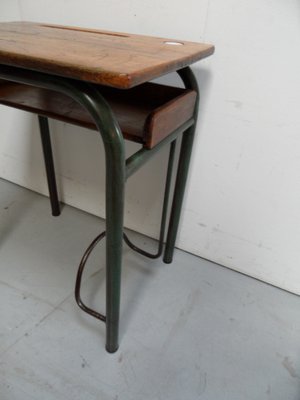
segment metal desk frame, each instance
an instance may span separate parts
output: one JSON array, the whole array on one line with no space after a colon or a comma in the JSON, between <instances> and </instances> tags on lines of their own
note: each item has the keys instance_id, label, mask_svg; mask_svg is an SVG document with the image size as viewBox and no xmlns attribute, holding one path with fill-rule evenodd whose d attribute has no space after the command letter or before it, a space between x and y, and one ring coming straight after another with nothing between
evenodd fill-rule
<instances>
[{"instance_id":1,"label":"metal desk frame","mask_svg":"<svg viewBox=\"0 0 300 400\"><path fill-rule=\"evenodd\" d=\"M124 139L118 123L110 107L95 86L86 82L10 66L0 65L0 78L6 80L61 92L73 99L86 109L93 119L101 136L105 151L106 175L106 231L97 237L86 253L86 258L96 243L106 235L106 312L105 316L85 306L80 297L80 285L84 264L82 263L77 276L75 293L78 304L83 310L106 323L106 350L113 354L118 348L120 301L122 250L122 238L134 250L151 258L159 257L162 253L172 170L174 156L175 142L178 135L183 133L175 186L166 242L163 260L166 264L172 262L175 243L183 200L191 154L197 117L199 94L198 86L194 74L190 68L186 67L177 71L186 88L195 90L198 94L193 117L172 133L152 149L143 148L125 160ZM124 191L126 180L166 144L170 144L170 152L162 215L158 254L150 254L132 244L127 236L123 233ZM55 175L48 122L46 117L39 116L41 134L48 184L53 215L60 215L60 209L56 186Z\"/></svg>"}]
</instances>

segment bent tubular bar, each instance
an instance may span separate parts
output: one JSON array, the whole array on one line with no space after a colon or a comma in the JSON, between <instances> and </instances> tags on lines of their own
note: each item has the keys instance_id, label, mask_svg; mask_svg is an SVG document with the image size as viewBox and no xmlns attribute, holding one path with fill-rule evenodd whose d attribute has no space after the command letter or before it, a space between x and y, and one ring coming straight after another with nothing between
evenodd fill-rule
<instances>
[{"instance_id":1,"label":"bent tubular bar","mask_svg":"<svg viewBox=\"0 0 300 400\"><path fill-rule=\"evenodd\" d=\"M144 250L133 244L125 233L123 233L123 238L126 244L133 250L144 256L154 259L160 257L162 253L163 249L163 245L167 213L169 196L174 159L175 153L176 143L176 139L171 143L169 157L166 180L164 197L161 220L160 233L158 247L158 251L154 254L150 253ZM78 305L82 310L94 317L105 322L106 322L106 317L98 312L85 305L81 298L81 286L82 276L87 262L90 255L99 242L105 237L106 233L105 230L93 240L86 250L80 262L76 278L75 291L75 298Z\"/></svg>"},{"instance_id":2,"label":"bent tubular bar","mask_svg":"<svg viewBox=\"0 0 300 400\"><path fill-rule=\"evenodd\" d=\"M104 231L94 239L85 252L81 260L78 270L76 279L75 290L75 298L78 305L82 310L96 318L104 322L106 322L106 318L105 316L86 306L83 302L80 295L82 275L87 261L91 253L98 243L105 237L106 233L106 231Z\"/></svg>"},{"instance_id":3,"label":"bent tubular bar","mask_svg":"<svg viewBox=\"0 0 300 400\"><path fill-rule=\"evenodd\" d=\"M93 119L101 135L105 150L106 172L106 266L107 273L106 284L106 348L108 352L115 352L118 348L119 315L120 301L120 289L121 267L124 199L125 169L125 161L124 140L118 124L109 106L96 89L90 84L83 82L37 72L33 72L19 68L1 65L0 68L0 78L7 80L57 91L65 94L72 98L87 110Z\"/></svg>"}]
</instances>

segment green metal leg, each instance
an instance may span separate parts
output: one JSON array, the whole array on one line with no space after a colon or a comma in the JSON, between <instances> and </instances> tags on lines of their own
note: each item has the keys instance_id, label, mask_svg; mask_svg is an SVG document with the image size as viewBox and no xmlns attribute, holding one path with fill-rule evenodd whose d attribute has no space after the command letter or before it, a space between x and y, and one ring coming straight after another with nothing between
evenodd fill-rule
<instances>
[{"instance_id":1,"label":"green metal leg","mask_svg":"<svg viewBox=\"0 0 300 400\"><path fill-rule=\"evenodd\" d=\"M19 68L0 65L0 78L15 82L23 83L64 93L72 98L84 107L94 120L101 136L105 149L106 171L106 213L107 218L106 223L107 227L106 254L107 283L106 302L106 321L107 327L106 348L108 352L115 352L118 348L119 309L120 304L121 260L123 228L123 216L125 173L125 162L124 139L118 124L109 106L95 87L86 83L38 72L34 72Z\"/></svg>"},{"instance_id":2,"label":"green metal leg","mask_svg":"<svg viewBox=\"0 0 300 400\"><path fill-rule=\"evenodd\" d=\"M184 83L186 88L196 90L198 94L195 109L194 117L195 123L187 130L183 134L177 173L176 181L172 206L170 217L169 225L166 244L163 261L166 263L172 263L176 239L177 235L181 212L184 195L188 173L194 138L197 116L199 100L199 89L195 78L190 68L188 67L181 70L177 71Z\"/></svg>"},{"instance_id":3,"label":"green metal leg","mask_svg":"<svg viewBox=\"0 0 300 400\"><path fill-rule=\"evenodd\" d=\"M96 90L88 100L93 102L93 107L90 111L96 123L103 140L105 149L106 169L106 350L111 353L116 352L120 344L118 339L119 333L120 296L121 284L121 275L123 232L124 199L125 185L125 158L124 139L118 124L109 106L99 93Z\"/></svg>"},{"instance_id":4,"label":"green metal leg","mask_svg":"<svg viewBox=\"0 0 300 400\"><path fill-rule=\"evenodd\" d=\"M194 135L194 128L192 127L183 134L178 167L175 187L173 200L170 218L167 238L164 256L164 263L170 263L172 262L178 228L180 218L186 183L188 173L189 165L191 154Z\"/></svg>"},{"instance_id":5,"label":"green metal leg","mask_svg":"<svg viewBox=\"0 0 300 400\"><path fill-rule=\"evenodd\" d=\"M60 207L57 190L54 165L52 151L49 126L48 119L42 116L38 116L42 146L46 171L48 185L50 200L52 211L52 216L60 216Z\"/></svg>"},{"instance_id":6,"label":"green metal leg","mask_svg":"<svg viewBox=\"0 0 300 400\"><path fill-rule=\"evenodd\" d=\"M123 161L123 166L118 165L114 165L111 161L106 172L106 322L107 326L106 335L106 348L108 352L112 353L118 350L119 319L120 301L121 277L122 250L123 238L123 222L125 175L125 159L122 155Z\"/></svg>"}]
</instances>

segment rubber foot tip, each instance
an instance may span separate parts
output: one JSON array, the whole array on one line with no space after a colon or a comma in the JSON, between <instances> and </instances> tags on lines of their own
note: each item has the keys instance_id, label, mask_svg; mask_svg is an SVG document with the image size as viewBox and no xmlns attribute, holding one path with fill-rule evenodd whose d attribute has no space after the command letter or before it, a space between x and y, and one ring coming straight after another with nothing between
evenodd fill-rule
<instances>
[{"instance_id":1,"label":"rubber foot tip","mask_svg":"<svg viewBox=\"0 0 300 400\"><path fill-rule=\"evenodd\" d=\"M111 354L117 352L119 348L119 346L115 347L117 348L112 349L107 346L106 347L106 351Z\"/></svg>"},{"instance_id":2,"label":"rubber foot tip","mask_svg":"<svg viewBox=\"0 0 300 400\"><path fill-rule=\"evenodd\" d=\"M54 211L52 212L52 216L57 217L58 215L59 217L61 213L59 209L58 211Z\"/></svg>"}]
</instances>

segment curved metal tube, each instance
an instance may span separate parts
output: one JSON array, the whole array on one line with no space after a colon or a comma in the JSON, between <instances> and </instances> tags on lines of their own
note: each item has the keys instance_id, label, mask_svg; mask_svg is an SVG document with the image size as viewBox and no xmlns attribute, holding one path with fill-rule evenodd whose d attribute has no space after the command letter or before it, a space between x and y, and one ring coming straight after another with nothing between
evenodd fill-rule
<instances>
[{"instance_id":1,"label":"curved metal tube","mask_svg":"<svg viewBox=\"0 0 300 400\"><path fill-rule=\"evenodd\" d=\"M72 98L87 110L93 119L101 135L105 150L106 170L106 234L107 238L106 243L106 268L107 272L106 283L106 318L107 328L106 349L110 352L115 352L118 348L118 338L120 295L121 261L123 224L124 191L125 179L125 160L124 139L117 121L112 112L110 107L101 95L94 85L84 82L34 71L8 66L0 65L0 78L7 80L57 91L65 94Z\"/></svg>"},{"instance_id":2,"label":"curved metal tube","mask_svg":"<svg viewBox=\"0 0 300 400\"><path fill-rule=\"evenodd\" d=\"M103 97L96 88L95 86L87 82L79 81L73 79L61 77L15 67L0 65L0 76L2 79L56 91L66 94L84 107L91 115L102 137L105 148L113 154L116 152L116 143L120 147L119 152L123 152L124 139L117 121L110 107Z\"/></svg>"},{"instance_id":3,"label":"curved metal tube","mask_svg":"<svg viewBox=\"0 0 300 400\"><path fill-rule=\"evenodd\" d=\"M103 321L104 322L106 322L106 318L105 316L86 306L82 301L80 293L82 276L86 263L91 253L99 242L105 237L106 233L105 231L104 231L94 239L85 252L80 262L76 278L75 291L75 298L78 305L82 310L96 318Z\"/></svg>"}]
</instances>

